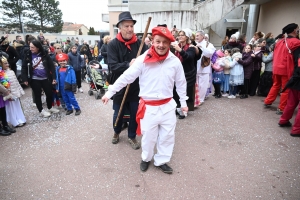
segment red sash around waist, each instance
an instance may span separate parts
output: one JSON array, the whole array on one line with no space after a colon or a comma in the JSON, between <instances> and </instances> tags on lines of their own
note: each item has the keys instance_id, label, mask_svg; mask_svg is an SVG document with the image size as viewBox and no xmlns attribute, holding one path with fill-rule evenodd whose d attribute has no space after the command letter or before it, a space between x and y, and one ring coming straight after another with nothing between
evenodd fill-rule
<instances>
[{"instance_id":1,"label":"red sash around waist","mask_svg":"<svg viewBox=\"0 0 300 200\"><path fill-rule=\"evenodd\" d=\"M138 126L136 131L137 133L137 135L141 135L141 133L140 120L144 118L144 116L146 109L146 105L155 106L159 106L167 103L173 98L169 98L160 100L145 100L141 98L140 97L140 102L138 108L137 114L136 115L136 119Z\"/></svg>"}]
</instances>

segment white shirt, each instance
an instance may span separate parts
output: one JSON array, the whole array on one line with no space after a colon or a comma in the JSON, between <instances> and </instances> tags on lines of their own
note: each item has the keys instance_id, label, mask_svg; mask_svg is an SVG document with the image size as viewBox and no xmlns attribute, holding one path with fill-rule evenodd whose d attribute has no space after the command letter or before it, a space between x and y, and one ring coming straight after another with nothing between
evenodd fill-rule
<instances>
[{"instance_id":1,"label":"white shirt","mask_svg":"<svg viewBox=\"0 0 300 200\"><path fill-rule=\"evenodd\" d=\"M139 96L145 100L160 100L173 97L173 93L174 83L175 83L177 93L180 98L181 107L187 107L186 101L188 98L186 95L186 86L187 88L183 67L180 61L174 54L169 51L167 58L163 62L145 63L143 62L148 50L143 55L139 56L132 65L118 78L114 84L109 86L105 96L111 98L114 94L120 90L128 84L132 83L139 76L139 81L140 89Z\"/></svg>"},{"instance_id":2,"label":"white shirt","mask_svg":"<svg viewBox=\"0 0 300 200\"><path fill-rule=\"evenodd\" d=\"M214 44L209 43L207 47L207 41L203 39L200 43L197 44L197 46L201 46L202 53L201 57L197 62L197 74L204 73L211 73L211 69L210 65L206 67L201 67L201 60L203 56L205 56L209 58L211 58L214 53L216 50L214 46L212 45Z\"/></svg>"}]
</instances>

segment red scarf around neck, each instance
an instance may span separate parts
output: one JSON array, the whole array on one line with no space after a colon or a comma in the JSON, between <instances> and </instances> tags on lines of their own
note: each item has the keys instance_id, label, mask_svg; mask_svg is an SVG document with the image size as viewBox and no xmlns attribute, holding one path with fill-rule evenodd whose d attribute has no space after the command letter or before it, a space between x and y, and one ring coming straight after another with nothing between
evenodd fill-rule
<instances>
[{"instance_id":1,"label":"red scarf around neck","mask_svg":"<svg viewBox=\"0 0 300 200\"><path fill-rule=\"evenodd\" d=\"M182 48L180 43L179 46L179 47L183 49L182 50L186 51L189 47L189 44L185 44ZM180 52L176 51L175 54L180 60L182 63L183 61L183 59L181 55L180 56Z\"/></svg>"},{"instance_id":2,"label":"red scarf around neck","mask_svg":"<svg viewBox=\"0 0 300 200\"><path fill-rule=\"evenodd\" d=\"M119 32L116 37L119 41L125 43L125 44L127 47L127 48L131 50L130 44L132 44L136 42L137 40L137 36L134 34L132 38L128 41L125 41L122 36L120 32Z\"/></svg>"},{"instance_id":3,"label":"red scarf around neck","mask_svg":"<svg viewBox=\"0 0 300 200\"><path fill-rule=\"evenodd\" d=\"M145 55L144 63L151 63L161 61L166 59L168 55L169 51L169 49L166 54L161 56L160 54L159 56L155 50L154 46L152 45L148 51L146 57Z\"/></svg>"}]
</instances>

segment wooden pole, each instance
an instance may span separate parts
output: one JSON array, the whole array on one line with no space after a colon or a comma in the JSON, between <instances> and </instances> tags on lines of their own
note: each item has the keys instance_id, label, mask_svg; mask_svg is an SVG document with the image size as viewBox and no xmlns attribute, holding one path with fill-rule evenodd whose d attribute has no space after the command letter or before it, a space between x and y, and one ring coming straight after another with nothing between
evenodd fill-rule
<instances>
[{"instance_id":1,"label":"wooden pole","mask_svg":"<svg viewBox=\"0 0 300 200\"><path fill-rule=\"evenodd\" d=\"M147 35L147 34L150 24L152 18L150 17L149 16L147 24L145 28L141 43L136 57L138 57L140 55L143 48L144 42ZM128 84L125 91L121 104L116 120L114 126L116 127L118 123L120 116L121 112L122 112L125 101L130 87L130 84Z\"/></svg>"}]
</instances>

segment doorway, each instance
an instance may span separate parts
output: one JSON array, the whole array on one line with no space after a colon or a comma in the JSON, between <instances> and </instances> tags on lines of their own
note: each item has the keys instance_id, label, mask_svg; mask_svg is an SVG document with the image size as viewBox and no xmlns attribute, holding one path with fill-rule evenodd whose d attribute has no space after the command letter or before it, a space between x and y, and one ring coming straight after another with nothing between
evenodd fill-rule
<instances>
[{"instance_id":1,"label":"doorway","mask_svg":"<svg viewBox=\"0 0 300 200\"><path fill-rule=\"evenodd\" d=\"M230 40L231 35L232 35L239 31L239 29L237 28L227 28L226 31L226 37L227 35Z\"/></svg>"}]
</instances>

